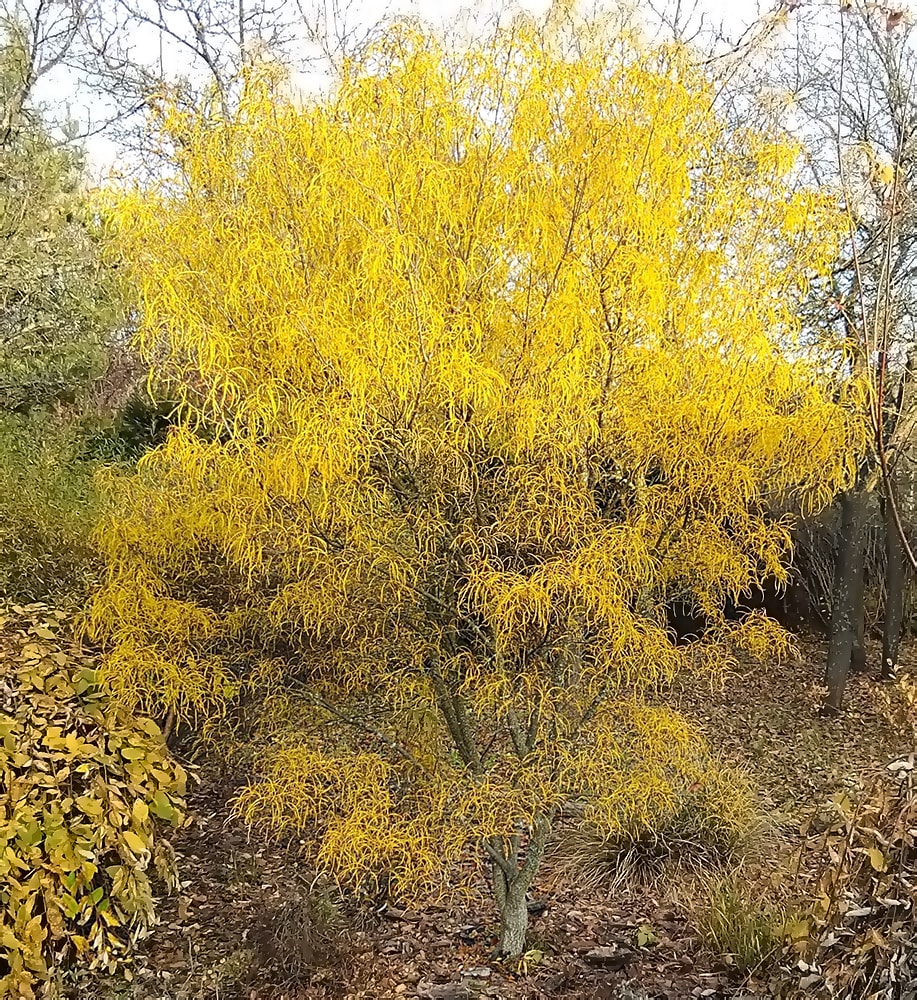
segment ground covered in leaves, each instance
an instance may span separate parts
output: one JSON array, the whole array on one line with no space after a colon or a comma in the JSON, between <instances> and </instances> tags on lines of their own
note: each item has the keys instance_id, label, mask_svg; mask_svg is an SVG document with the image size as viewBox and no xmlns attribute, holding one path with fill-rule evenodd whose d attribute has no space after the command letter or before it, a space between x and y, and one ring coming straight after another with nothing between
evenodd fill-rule
<instances>
[{"instance_id":1,"label":"ground covered in leaves","mask_svg":"<svg viewBox=\"0 0 917 1000\"><path fill-rule=\"evenodd\" d=\"M495 914L483 890L480 904L404 910L390 902L343 900L314 879L291 848L252 840L229 817L228 804L241 779L208 766L202 767L200 784L190 797L194 820L178 839L181 891L161 903L162 922L125 976L79 980L73 996L131 1000L280 1000L419 997L431 1000L470 1000L475 997L522 998L633 998L744 997L805 995L819 983L787 948L764 969L716 949L716 927L701 919L713 883L682 865L675 871L657 871L652 879L612 885L599 864L573 869L565 863L562 837L542 874L533 900L530 950L523 962L511 968L489 958L495 941ZM819 715L823 646L806 642L798 661L734 676L720 692L685 684L670 694L680 708L698 721L727 761L751 774L763 826L733 874L753 898L757 890L789 898L820 892L812 826L826 802L849 803L864 784L887 769L888 763L913 752L913 735L893 689L867 676L852 677L846 712L833 718Z\"/></svg>"}]
</instances>

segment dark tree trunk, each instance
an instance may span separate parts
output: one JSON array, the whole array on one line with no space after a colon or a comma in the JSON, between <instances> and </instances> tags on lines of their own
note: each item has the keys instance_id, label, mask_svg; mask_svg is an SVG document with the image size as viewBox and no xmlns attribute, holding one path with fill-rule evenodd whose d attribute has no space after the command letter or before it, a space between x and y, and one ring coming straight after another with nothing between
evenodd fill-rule
<instances>
[{"instance_id":1,"label":"dark tree trunk","mask_svg":"<svg viewBox=\"0 0 917 1000\"><path fill-rule=\"evenodd\" d=\"M865 573L863 564L864 560L861 557L859 569L854 578L851 594L851 616L853 624L853 641L851 651L851 671L862 674L867 668L865 637ZM866 526L864 522L864 553L865 547Z\"/></svg>"},{"instance_id":2,"label":"dark tree trunk","mask_svg":"<svg viewBox=\"0 0 917 1000\"><path fill-rule=\"evenodd\" d=\"M826 708L836 711L841 708L847 678L857 637L857 616L858 592L862 592L863 559L865 547L867 494L852 489L841 496L841 526L834 580L833 608L830 626L830 638L825 679L828 690Z\"/></svg>"},{"instance_id":3,"label":"dark tree trunk","mask_svg":"<svg viewBox=\"0 0 917 1000\"><path fill-rule=\"evenodd\" d=\"M887 499L883 503L883 510L885 526L886 560L886 597L883 632L883 644L881 676L887 679L892 677L897 669L900 638L903 626L905 585L906 581L906 566L904 549L891 505Z\"/></svg>"}]
</instances>

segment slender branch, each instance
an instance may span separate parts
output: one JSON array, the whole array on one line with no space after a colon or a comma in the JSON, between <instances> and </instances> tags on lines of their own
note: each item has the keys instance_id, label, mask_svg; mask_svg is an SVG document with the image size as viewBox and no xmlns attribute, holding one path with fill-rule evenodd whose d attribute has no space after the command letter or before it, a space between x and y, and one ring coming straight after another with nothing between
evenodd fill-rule
<instances>
[{"instance_id":1,"label":"slender branch","mask_svg":"<svg viewBox=\"0 0 917 1000\"><path fill-rule=\"evenodd\" d=\"M303 695L315 705L351 727L355 728L374 736L402 758L416 767L429 777L433 777L432 772L421 762L399 741L393 739L366 721L347 714L343 712L311 691L305 690Z\"/></svg>"},{"instance_id":2,"label":"slender branch","mask_svg":"<svg viewBox=\"0 0 917 1000\"><path fill-rule=\"evenodd\" d=\"M499 842L499 838L493 837L484 840L484 848L486 852L491 859L499 868L509 881L515 878L518 872L515 866L506 857Z\"/></svg>"}]
</instances>

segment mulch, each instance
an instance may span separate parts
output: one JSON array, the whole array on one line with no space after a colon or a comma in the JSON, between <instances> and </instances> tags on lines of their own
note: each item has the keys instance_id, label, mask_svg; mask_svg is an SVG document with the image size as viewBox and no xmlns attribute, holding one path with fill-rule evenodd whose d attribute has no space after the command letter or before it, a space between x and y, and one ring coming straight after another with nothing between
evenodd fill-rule
<instances>
[{"instance_id":1,"label":"mulch","mask_svg":"<svg viewBox=\"0 0 917 1000\"><path fill-rule=\"evenodd\" d=\"M296 967L296 956L277 952L278 924L315 885L299 856L288 847L252 838L230 816L230 802L241 780L205 764L190 800L193 820L176 841L182 880L180 892L161 901L161 922L125 976L80 978L73 995L110 1000L301 1000L416 997L431 1000L471 1000L475 997L646 1000L772 996L769 985L740 976L724 957L709 953L691 926L683 901L684 886L586 888L545 874L536 889L527 959L514 968L492 959L497 917L485 894L465 906L430 905L412 912L381 901L338 900L340 926ZM798 660L772 667L748 667L716 691L698 682L681 685L670 693L670 701L697 721L725 759L749 772L760 791L761 805L780 832L781 850L791 851L804 840L800 831L807 815L836 790L856 785L914 746L914 734L901 716L894 690L869 676L851 677L845 713L831 718L819 715L824 644L805 640ZM917 647L907 653L917 663Z\"/></svg>"}]
</instances>

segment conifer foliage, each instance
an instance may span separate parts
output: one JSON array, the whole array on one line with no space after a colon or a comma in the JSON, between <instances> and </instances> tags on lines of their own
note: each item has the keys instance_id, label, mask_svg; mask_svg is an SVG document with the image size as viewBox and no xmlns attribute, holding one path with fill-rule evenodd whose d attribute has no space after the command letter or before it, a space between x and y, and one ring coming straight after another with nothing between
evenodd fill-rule
<instances>
[{"instance_id":1,"label":"conifer foliage","mask_svg":"<svg viewBox=\"0 0 917 1000\"><path fill-rule=\"evenodd\" d=\"M723 606L766 577L784 578L790 524L776 509L822 507L845 481L861 434L831 376L801 337L796 309L811 279L830 268L844 223L833 201L796 184L797 148L779 137L727 126L715 111L715 90L682 47L649 48L634 34L602 22L548 30L519 19L482 42L453 47L413 26L389 26L318 101L291 100L286 83L263 70L249 74L236 112L162 110L163 141L174 149L174 173L158 187L119 199L115 242L139 297L141 349L184 400L184 420L133 474L111 478L116 512L100 531L109 573L88 617L88 629L107 644L109 681L123 698L148 710L217 713L242 689L272 705L261 777L238 801L246 818L301 837L322 866L346 884L384 884L402 899L449 883L472 846L489 863L503 922L501 951L517 955L525 944L526 898L553 820L572 803L589 826L611 831L658 812L704 753L698 734L680 717L646 698L682 667L718 672L739 653L780 652L787 640L763 615L728 621ZM665 604L676 599L696 607L707 623L699 641L676 647L666 626Z\"/></svg>"}]
</instances>

